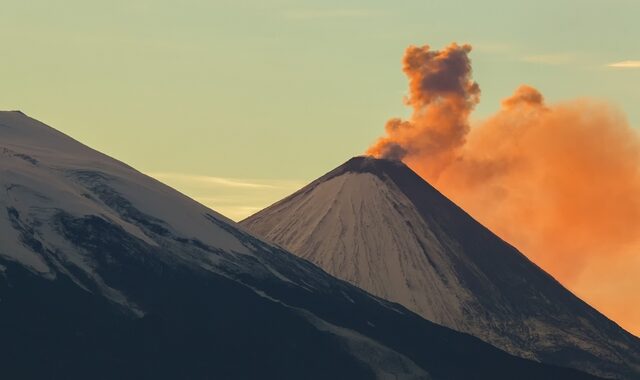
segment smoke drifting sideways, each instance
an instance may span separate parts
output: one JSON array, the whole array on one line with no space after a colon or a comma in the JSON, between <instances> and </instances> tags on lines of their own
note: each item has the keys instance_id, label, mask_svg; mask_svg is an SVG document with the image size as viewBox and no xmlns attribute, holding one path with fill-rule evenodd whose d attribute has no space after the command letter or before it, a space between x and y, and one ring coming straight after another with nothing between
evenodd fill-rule
<instances>
[{"instance_id":1,"label":"smoke drifting sideways","mask_svg":"<svg viewBox=\"0 0 640 380\"><path fill-rule=\"evenodd\" d=\"M640 292L640 232L640 137L637 130L630 127L622 113L606 103L585 99L578 99L556 104L546 104L541 93L534 88L524 85L502 103L497 114L471 125L468 117L479 100L480 88L471 78L470 46L453 44L440 51L432 51L428 46L407 48L403 68L409 79L409 95L406 102L414 110L409 120L391 119L386 126L386 134L366 152L375 156L402 160L424 178L486 226L516 247L573 291L632 332L640 335L640 305L628 302Z\"/></svg>"}]
</instances>

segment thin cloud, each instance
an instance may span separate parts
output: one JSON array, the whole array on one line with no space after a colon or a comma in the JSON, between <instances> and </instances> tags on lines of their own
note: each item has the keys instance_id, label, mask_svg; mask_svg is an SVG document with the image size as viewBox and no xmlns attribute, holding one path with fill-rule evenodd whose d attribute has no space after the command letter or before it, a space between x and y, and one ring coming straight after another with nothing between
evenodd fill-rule
<instances>
[{"instance_id":1,"label":"thin cloud","mask_svg":"<svg viewBox=\"0 0 640 380\"><path fill-rule=\"evenodd\" d=\"M233 196L194 196L193 199L202 204L221 213L235 221L241 220L255 213L289 193L285 191L284 195L280 193L263 195L262 196L247 194L233 194Z\"/></svg>"},{"instance_id":2,"label":"thin cloud","mask_svg":"<svg viewBox=\"0 0 640 380\"><path fill-rule=\"evenodd\" d=\"M254 214L264 207L237 206L216 206L216 211L237 222L242 220ZM204 203L203 204L212 208L211 205Z\"/></svg>"},{"instance_id":3,"label":"thin cloud","mask_svg":"<svg viewBox=\"0 0 640 380\"><path fill-rule=\"evenodd\" d=\"M626 61L622 61L608 64L607 66L613 68L636 68L636 69L640 68L640 60L624 60Z\"/></svg>"},{"instance_id":4,"label":"thin cloud","mask_svg":"<svg viewBox=\"0 0 640 380\"><path fill-rule=\"evenodd\" d=\"M373 15L375 12L365 9L297 9L295 10L288 10L284 12L284 17L291 19L299 19L303 20L316 19L339 18L364 18Z\"/></svg>"},{"instance_id":5,"label":"thin cloud","mask_svg":"<svg viewBox=\"0 0 640 380\"><path fill-rule=\"evenodd\" d=\"M505 43L497 42L484 42L477 43L477 42L473 44L473 52L492 53L507 53L513 50L513 46L509 44Z\"/></svg>"},{"instance_id":6,"label":"thin cloud","mask_svg":"<svg viewBox=\"0 0 640 380\"><path fill-rule=\"evenodd\" d=\"M535 54L529 54L523 51L521 47L506 43L498 42L486 42L482 43L475 43L473 46L473 51L488 54L494 54L501 55L511 60L513 60L528 63L544 65L565 65L577 63L580 54L573 52L547 53Z\"/></svg>"},{"instance_id":7,"label":"thin cloud","mask_svg":"<svg viewBox=\"0 0 640 380\"><path fill-rule=\"evenodd\" d=\"M571 54L567 53L554 53L550 54L543 54L529 55L521 57L520 60L524 62L540 64L551 65L560 65L569 64L575 61L575 56Z\"/></svg>"},{"instance_id":8,"label":"thin cloud","mask_svg":"<svg viewBox=\"0 0 640 380\"><path fill-rule=\"evenodd\" d=\"M147 174L163 182L189 196L198 202L236 221L243 219L252 214L301 188L307 182L299 180L273 179L245 179L170 172L151 172Z\"/></svg>"},{"instance_id":9,"label":"thin cloud","mask_svg":"<svg viewBox=\"0 0 640 380\"><path fill-rule=\"evenodd\" d=\"M254 189L275 189L285 187L287 187L287 181L267 180L252 180L221 177L168 172L153 172L147 174L161 181L176 182L176 181L204 185L210 185L220 187Z\"/></svg>"}]
</instances>

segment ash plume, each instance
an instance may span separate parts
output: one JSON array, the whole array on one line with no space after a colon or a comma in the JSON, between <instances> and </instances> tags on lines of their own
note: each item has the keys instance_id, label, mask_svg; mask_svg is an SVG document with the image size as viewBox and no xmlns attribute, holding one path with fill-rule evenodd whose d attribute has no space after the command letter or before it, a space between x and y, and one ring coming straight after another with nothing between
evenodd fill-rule
<instances>
[{"instance_id":1,"label":"ash plume","mask_svg":"<svg viewBox=\"0 0 640 380\"><path fill-rule=\"evenodd\" d=\"M409 80L408 104L414 110L409 120L391 119L386 126L386 134L367 150L374 156L400 159L485 225L515 246L579 295L636 333L640 333L640 306L630 307L627 300L640 293L640 282L624 280L640 276L640 135L628 123L620 111L606 103L585 99L580 99L554 104L545 103L543 95L533 87L524 85L503 101L497 113L470 126L469 115L479 100L479 86L471 79L470 46L453 44L441 51L432 51L428 46L407 48L402 67ZM608 283L606 289L596 284Z\"/></svg>"},{"instance_id":2,"label":"ash plume","mask_svg":"<svg viewBox=\"0 0 640 380\"><path fill-rule=\"evenodd\" d=\"M411 46L406 49L403 61L403 70L409 79L409 94L405 101L413 110L410 120L392 119L386 123L386 135L370 148L367 153L379 157L401 159L407 156L423 155L431 157L430 164L430 175L436 175L450 163L456 150L464 144L465 137L469 130L468 117L479 99L480 88L471 78L471 65L468 54L471 50L471 45L458 45L454 43L442 50L433 50L427 45L421 47Z\"/></svg>"}]
</instances>

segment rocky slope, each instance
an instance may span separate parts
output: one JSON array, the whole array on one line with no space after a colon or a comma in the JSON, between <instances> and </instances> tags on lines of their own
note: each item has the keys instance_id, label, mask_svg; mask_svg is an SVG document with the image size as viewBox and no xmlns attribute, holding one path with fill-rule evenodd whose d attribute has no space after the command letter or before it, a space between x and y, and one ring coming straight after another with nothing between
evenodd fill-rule
<instances>
[{"instance_id":1,"label":"rocky slope","mask_svg":"<svg viewBox=\"0 0 640 380\"><path fill-rule=\"evenodd\" d=\"M356 157L290 196L241 222L246 228L312 262L334 275L385 299L400 303L432 321L476 336L516 355L541 361L576 368L609 377L640 379L640 341L575 296L515 249L482 226L400 162L363 157Z\"/></svg>"},{"instance_id":2,"label":"rocky slope","mask_svg":"<svg viewBox=\"0 0 640 380\"><path fill-rule=\"evenodd\" d=\"M342 379L397 378L418 379L521 378L589 379L589 375L515 358L472 337L432 324L398 305L374 297L330 275L306 261L250 235L234 223L168 187L20 113L0 112L0 349L0 365L3 377L13 379L112 379L116 378L187 379Z\"/></svg>"}]
</instances>

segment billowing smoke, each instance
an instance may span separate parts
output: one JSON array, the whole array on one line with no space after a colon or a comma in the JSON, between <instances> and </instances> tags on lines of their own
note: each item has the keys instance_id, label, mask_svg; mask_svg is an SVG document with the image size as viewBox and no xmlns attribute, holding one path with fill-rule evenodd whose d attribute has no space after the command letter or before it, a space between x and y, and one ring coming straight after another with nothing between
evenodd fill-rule
<instances>
[{"instance_id":1,"label":"billowing smoke","mask_svg":"<svg viewBox=\"0 0 640 380\"><path fill-rule=\"evenodd\" d=\"M458 148L462 146L469 131L468 116L479 100L480 90L478 85L471 80L471 66L468 54L471 50L471 45L458 45L454 43L440 51L431 50L429 46L410 46L406 51L403 62L403 70L409 79L409 94L405 101L413 110L410 120L393 119L388 121L385 128L387 136L380 139L367 153L397 160L416 155L430 157L428 169L430 177L437 176L453 159Z\"/></svg>"},{"instance_id":2,"label":"billowing smoke","mask_svg":"<svg viewBox=\"0 0 640 380\"><path fill-rule=\"evenodd\" d=\"M390 121L387 125L387 136L378 141L368 152L374 155L399 158L484 224L516 247L582 297L632 331L640 334L640 305L631 306L628 301L640 294L640 282L628 280L640 277L640 137L618 110L604 103L582 99L556 104L546 104L540 92L530 86L520 86L511 97L503 101L499 112L469 128L468 115L478 100L479 88L470 78L469 47L453 44L443 52L430 52L425 47L419 55L414 47L407 50L404 67L410 82L409 104L415 110L409 121ZM448 85L434 86L425 78L435 72L458 76L447 80ZM452 67L446 69L447 57L452 52L462 55L451 61Z\"/></svg>"}]
</instances>

